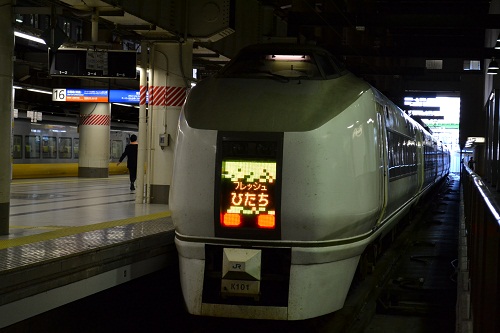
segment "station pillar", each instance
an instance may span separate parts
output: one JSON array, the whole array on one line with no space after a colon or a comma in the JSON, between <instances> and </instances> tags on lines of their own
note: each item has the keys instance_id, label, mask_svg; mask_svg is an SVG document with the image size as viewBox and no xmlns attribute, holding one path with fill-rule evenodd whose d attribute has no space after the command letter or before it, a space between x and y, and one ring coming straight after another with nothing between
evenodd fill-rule
<instances>
[{"instance_id":1,"label":"station pillar","mask_svg":"<svg viewBox=\"0 0 500 333\"><path fill-rule=\"evenodd\" d=\"M154 43L151 62L153 71L149 88L149 129L150 137L148 159L148 171L147 175L149 187L147 202L158 203L168 204L168 199L172 176L174 152L178 121L181 108L184 103L187 91L190 86L190 80L192 76L192 56L193 42L183 43Z\"/></svg>"},{"instance_id":2,"label":"station pillar","mask_svg":"<svg viewBox=\"0 0 500 333\"><path fill-rule=\"evenodd\" d=\"M80 103L80 110L79 133L79 153L78 176L84 178L108 178L110 155L110 135L111 107L110 103Z\"/></svg>"},{"instance_id":3,"label":"station pillar","mask_svg":"<svg viewBox=\"0 0 500 333\"><path fill-rule=\"evenodd\" d=\"M0 31L4 31L0 35L0 88L2 92L0 95L0 136L3 147L0 150L0 235L5 235L9 233L10 201L10 188L12 168L12 151L11 147L12 137L12 122L13 100L12 96L13 78L13 61L14 39L11 14L12 10L12 0L0 0Z\"/></svg>"}]
</instances>

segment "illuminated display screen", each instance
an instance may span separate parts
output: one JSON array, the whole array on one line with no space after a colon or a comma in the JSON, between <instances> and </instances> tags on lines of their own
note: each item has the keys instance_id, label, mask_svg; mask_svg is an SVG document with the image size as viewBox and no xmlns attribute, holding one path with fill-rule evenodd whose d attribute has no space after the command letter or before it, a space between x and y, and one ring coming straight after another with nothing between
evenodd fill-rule
<instances>
[{"instance_id":1,"label":"illuminated display screen","mask_svg":"<svg viewBox=\"0 0 500 333\"><path fill-rule=\"evenodd\" d=\"M57 88L53 90L52 97L52 101L69 102L91 102L95 103L104 102L108 102L108 90L100 89L75 89Z\"/></svg>"},{"instance_id":2,"label":"illuminated display screen","mask_svg":"<svg viewBox=\"0 0 500 333\"><path fill-rule=\"evenodd\" d=\"M139 104L140 100L140 95L139 90L110 90L109 95L109 102L112 103L122 103Z\"/></svg>"},{"instance_id":3,"label":"illuminated display screen","mask_svg":"<svg viewBox=\"0 0 500 333\"><path fill-rule=\"evenodd\" d=\"M220 222L223 227L244 227L253 228L274 229L276 225L275 191L277 174L276 169L276 162L263 161L227 160L222 161L221 183Z\"/></svg>"},{"instance_id":4,"label":"illuminated display screen","mask_svg":"<svg viewBox=\"0 0 500 333\"><path fill-rule=\"evenodd\" d=\"M66 89L66 101L77 102L108 102L108 90L100 90L78 89Z\"/></svg>"}]
</instances>

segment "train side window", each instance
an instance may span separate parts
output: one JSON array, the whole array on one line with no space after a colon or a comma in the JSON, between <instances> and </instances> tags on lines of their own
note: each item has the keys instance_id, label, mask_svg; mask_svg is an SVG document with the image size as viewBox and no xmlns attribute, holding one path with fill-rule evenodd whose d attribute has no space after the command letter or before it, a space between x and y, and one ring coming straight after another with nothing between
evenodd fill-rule
<instances>
[{"instance_id":1,"label":"train side window","mask_svg":"<svg viewBox=\"0 0 500 333\"><path fill-rule=\"evenodd\" d=\"M73 143L73 150L74 158L77 159L79 158L79 138L74 138Z\"/></svg>"},{"instance_id":2,"label":"train side window","mask_svg":"<svg viewBox=\"0 0 500 333\"><path fill-rule=\"evenodd\" d=\"M112 140L111 143L110 150L111 148L110 156L111 154L111 159L119 159L124 149L123 146L123 141L119 140Z\"/></svg>"},{"instance_id":3,"label":"train side window","mask_svg":"<svg viewBox=\"0 0 500 333\"><path fill-rule=\"evenodd\" d=\"M42 138L42 158L47 159L52 159L57 158L57 144L56 137L52 137L44 136Z\"/></svg>"},{"instance_id":4,"label":"train side window","mask_svg":"<svg viewBox=\"0 0 500 333\"><path fill-rule=\"evenodd\" d=\"M12 153L13 159L22 159L22 136L20 135L14 135L13 138L13 142Z\"/></svg>"},{"instance_id":5,"label":"train side window","mask_svg":"<svg viewBox=\"0 0 500 333\"><path fill-rule=\"evenodd\" d=\"M59 158L62 159L70 159L72 156L72 139L68 137L62 137L58 139Z\"/></svg>"},{"instance_id":6,"label":"train side window","mask_svg":"<svg viewBox=\"0 0 500 333\"><path fill-rule=\"evenodd\" d=\"M388 140L388 156L389 178L391 180L407 176L417 172L416 147L416 143L414 139L405 136L388 130L387 136Z\"/></svg>"},{"instance_id":7,"label":"train side window","mask_svg":"<svg viewBox=\"0 0 500 333\"><path fill-rule=\"evenodd\" d=\"M31 159L36 158L40 158L40 143L41 141L40 136L36 135L31 135L29 136L25 136L25 158L29 158Z\"/></svg>"}]
</instances>

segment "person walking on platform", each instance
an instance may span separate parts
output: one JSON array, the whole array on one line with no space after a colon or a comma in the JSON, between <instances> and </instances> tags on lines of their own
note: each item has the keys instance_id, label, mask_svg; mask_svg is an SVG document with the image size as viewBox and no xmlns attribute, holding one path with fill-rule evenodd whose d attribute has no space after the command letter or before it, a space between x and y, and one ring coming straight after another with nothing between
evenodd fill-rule
<instances>
[{"instance_id":1,"label":"person walking on platform","mask_svg":"<svg viewBox=\"0 0 500 333\"><path fill-rule=\"evenodd\" d=\"M130 183L130 190L132 191L136 190L134 184L136 179L137 173L137 161L138 149L137 136L133 134L130 137L130 144L127 145L117 164L118 165L123 161L126 156L127 158L127 168L129 169Z\"/></svg>"},{"instance_id":2,"label":"person walking on platform","mask_svg":"<svg viewBox=\"0 0 500 333\"><path fill-rule=\"evenodd\" d=\"M470 169L474 171L474 165L475 161L472 156L471 158L470 156L469 162L468 160L468 165Z\"/></svg>"}]
</instances>

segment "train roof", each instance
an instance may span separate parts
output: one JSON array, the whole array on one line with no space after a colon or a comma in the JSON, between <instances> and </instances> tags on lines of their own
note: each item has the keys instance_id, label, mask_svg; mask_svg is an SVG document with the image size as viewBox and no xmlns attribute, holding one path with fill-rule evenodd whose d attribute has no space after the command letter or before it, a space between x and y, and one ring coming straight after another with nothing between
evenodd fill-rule
<instances>
[{"instance_id":1,"label":"train roof","mask_svg":"<svg viewBox=\"0 0 500 333\"><path fill-rule=\"evenodd\" d=\"M316 64L316 66L323 68L332 66L335 69L336 75L342 75L348 72L342 62L338 60L335 56L325 49L316 45L283 43L265 43L261 44L255 44L247 46L241 49L235 57L219 72L218 76L224 76L232 72L238 63L244 63L244 67L248 67L250 61L254 60L255 63L264 59L273 58L278 55L296 55L309 56L311 62Z\"/></svg>"}]
</instances>

